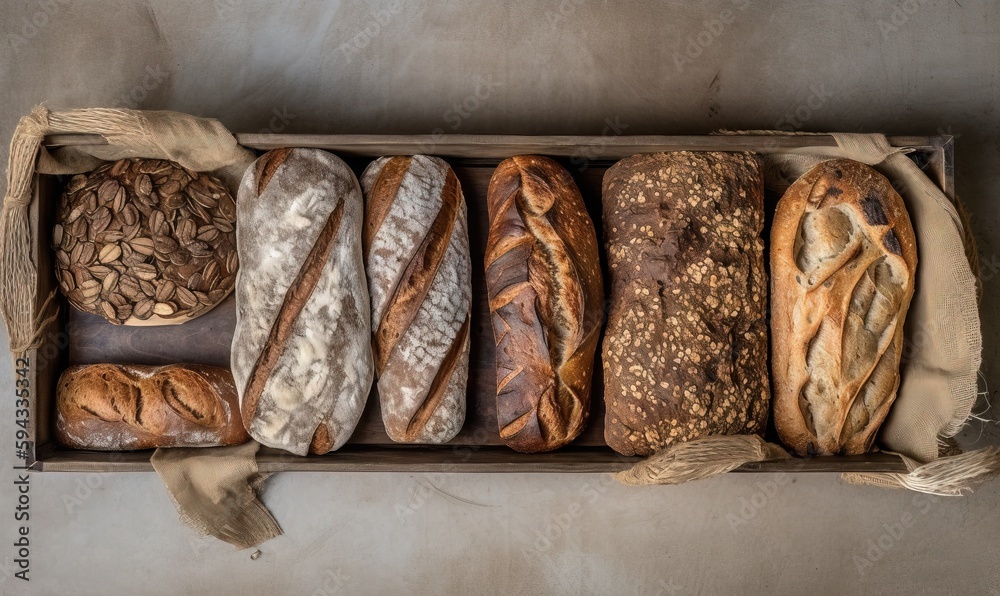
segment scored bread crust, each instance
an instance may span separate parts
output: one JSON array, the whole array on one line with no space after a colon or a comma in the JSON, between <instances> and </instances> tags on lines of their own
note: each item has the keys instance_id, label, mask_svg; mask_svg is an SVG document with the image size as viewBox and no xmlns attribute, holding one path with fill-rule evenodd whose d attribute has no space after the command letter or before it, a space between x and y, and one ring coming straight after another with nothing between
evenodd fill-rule
<instances>
[{"instance_id":1,"label":"scored bread crust","mask_svg":"<svg viewBox=\"0 0 1000 596\"><path fill-rule=\"evenodd\" d=\"M503 161L497 168L489 185L488 202L490 224L485 257L487 291L496 346L497 390L497 414L501 437L509 447L522 452L548 451L570 443L584 428L589 414L592 372L603 312L603 291L596 235L581 195L570 174L553 160L537 156L516 156Z\"/></svg>"},{"instance_id":2,"label":"scored bread crust","mask_svg":"<svg viewBox=\"0 0 1000 596\"><path fill-rule=\"evenodd\" d=\"M237 394L232 375L227 370L211 366L188 364L161 366L94 364L68 367L59 378L56 395L56 436L61 444L78 449L109 451L149 449L163 447L204 447L242 444L249 439L240 415Z\"/></svg>"},{"instance_id":3,"label":"scored bread crust","mask_svg":"<svg viewBox=\"0 0 1000 596\"><path fill-rule=\"evenodd\" d=\"M411 443L444 443L460 432L465 416L470 341L471 265L465 200L457 177L445 160L434 157L418 155L378 158L367 167L361 179L365 195L365 223L362 242L372 306L372 332L378 392L386 432L393 441Z\"/></svg>"},{"instance_id":4,"label":"scored bread crust","mask_svg":"<svg viewBox=\"0 0 1000 596\"><path fill-rule=\"evenodd\" d=\"M232 344L232 369L240 395L243 417L251 436L266 446L284 449L298 455L322 454L339 448L350 438L362 414L371 387L373 367L370 337L370 306L361 248L363 204L360 186L350 167L336 156L320 149L275 149L262 156L247 169L238 192L237 248L241 265L236 280L237 321Z\"/></svg>"},{"instance_id":5,"label":"scored bread crust","mask_svg":"<svg viewBox=\"0 0 1000 596\"><path fill-rule=\"evenodd\" d=\"M859 454L871 450L878 429L888 413L899 385L899 369L905 317L913 294L917 257L915 235L903 201L885 177L866 165L845 158L821 162L797 180L779 200L771 230L772 327L775 426L784 444L802 455Z\"/></svg>"}]
</instances>

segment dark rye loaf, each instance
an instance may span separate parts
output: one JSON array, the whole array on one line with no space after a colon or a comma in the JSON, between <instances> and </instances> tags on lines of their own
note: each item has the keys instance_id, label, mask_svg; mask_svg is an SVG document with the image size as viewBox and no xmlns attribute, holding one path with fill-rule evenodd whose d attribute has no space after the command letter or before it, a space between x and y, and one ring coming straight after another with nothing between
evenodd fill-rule
<instances>
[{"instance_id":1,"label":"dark rye loaf","mask_svg":"<svg viewBox=\"0 0 1000 596\"><path fill-rule=\"evenodd\" d=\"M606 412L605 439L612 448L625 455L649 455L674 443L713 434L752 434L764 431L769 398L766 319L767 285L763 259L763 184L761 160L753 154L676 152L632 156L617 163L604 174L603 209L611 288L611 307L603 347Z\"/></svg>"}]
</instances>

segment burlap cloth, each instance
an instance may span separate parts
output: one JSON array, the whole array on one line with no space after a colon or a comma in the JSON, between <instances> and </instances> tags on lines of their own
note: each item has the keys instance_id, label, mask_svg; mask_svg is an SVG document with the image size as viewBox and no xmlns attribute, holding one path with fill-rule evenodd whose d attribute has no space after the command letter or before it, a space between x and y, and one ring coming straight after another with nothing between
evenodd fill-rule
<instances>
[{"instance_id":1,"label":"burlap cloth","mask_svg":"<svg viewBox=\"0 0 1000 596\"><path fill-rule=\"evenodd\" d=\"M267 476L259 474L255 457L260 445L253 440L240 446L212 448L185 448L159 449L152 455L152 465L167 486L173 501L184 521L202 535L213 535L242 549L255 546L281 534L281 529L264 505L257 498L257 493Z\"/></svg>"},{"instance_id":2,"label":"burlap cloth","mask_svg":"<svg viewBox=\"0 0 1000 596\"><path fill-rule=\"evenodd\" d=\"M165 111L139 111L119 109L83 109L57 112L39 106L28 116L22 118L11 141L7 191L0 220L0 307L9 331L11 352L16 358L39 345L56 315L51 295L35 313L37 269L30 254L34 236L28 224L28 208L33 197L32 182L35 174L71 174L90 171L102 162L131 157L169 159L197 172L211 172L225 182L235 197L244 170L254 159L253 153L238 145L233 137L218 121ZM259 476L255 455L260 445L251 442L237 447L201 449L159 449L152 456L153 466L165 483L183 521L200 533L212 535L244 549L282 534L279 526L255 495L264 477ZM62 147L50 153L41 143L47 134L86 133L102 135L108 144Z\"/></svg>"}]
</instances>

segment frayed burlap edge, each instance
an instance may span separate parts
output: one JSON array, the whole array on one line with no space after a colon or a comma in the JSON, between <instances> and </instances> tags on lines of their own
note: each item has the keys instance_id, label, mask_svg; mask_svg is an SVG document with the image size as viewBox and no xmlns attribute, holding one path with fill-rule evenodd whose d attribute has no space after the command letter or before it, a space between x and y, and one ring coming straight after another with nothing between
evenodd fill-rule
<instances>
[{"instance_id":1,"label":"frayed burlap edge","mask_svg":"<svg viewBox=\"0 0 1000 596\"><path fill-rule=\"evenodd\" d=\"M179 448L157 449L151 459L153 467L167 486L170 497L183 521L202 536L211 535L242 549L253 547L282 534L282 530L268 510L258 499L257 494L267 476L259 473L255 457L260 445L253 440L242 445L207 449L199 448Z\"/></svg>"},{"instance_id":2,"label":"frayed burlap edge","mask_svg":"<svg viewBox=\"0 0 1000 596\"><path fill-rule=\"evenodd\" d=\"M0 311L7 325L11 352L15 358L40 345L43 330L57 315L51 295L39 310L35 313L37 269L32 257L32 233L29 220L29 210L33 197L34 166L43 140L48 130L47 109L37 108L29 115L21 118L12 138L7 175L7 188L0 214Z\"/></svg>"},{"instance_id":3,"label":"frayed burlap edge","mask_svg":"<svg viewBox=\"0 0 1000 596\"><path fill-rule=\"evenodd\" d=\"M706 478L729 472L747 463L787 459L792 457L780 446L767 442L757 435L720 435L705 437L674 445L636 464L630 469L617 473L614 477L624 485L678 484Z\"/></svg>"},{"instance_id":4,"label":"frayed burlap edge","mask_svg":"<svg viewBox=\"0 0 1000 596\"><path fill-rule=\"evenodd\" d=\"M925 464L900 455L910 471L906 473L843 473L840 478L847 484L862 485L899 489L907 489L924 493L945 496L960 496L967 491L972 491L973 487L997 475L1000 470L1000 447L989 447L953 456L943 457Z\"/></svg>"}]
</instances>

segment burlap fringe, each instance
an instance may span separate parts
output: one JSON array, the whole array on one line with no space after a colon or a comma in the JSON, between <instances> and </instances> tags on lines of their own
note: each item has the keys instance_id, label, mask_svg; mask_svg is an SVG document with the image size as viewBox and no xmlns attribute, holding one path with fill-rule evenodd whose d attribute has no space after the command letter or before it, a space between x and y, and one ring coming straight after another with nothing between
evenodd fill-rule
<instances>
[{"instance_id":1,"label":"burlap fringe","mask_svg":"<svg viewBox=\"0 0 1000 596\"><path fill-rule=\"evenodd\" d=\"M268 474L259 474L255 457L260 445L253 440L238 446L207 448L158 448L151 458L151 463L165 484L182 521L202 536L211 535L242 549L254 547L283 533L275 519L257 497Z\"/></svg>"},{"instance_id":2,"label":"burlap fringe","mask_svg":"<svg viewBox=\"0 0 1000 596\"><path fill-rule=\"evenodd\" d=\"M35 311L37 270L31 255L31 233L28 212L32 199L32 185L35 161L48 127L46 111L41 107L20 120L12 138L10 148L10 159L7 172L7 188L0 216L0 308L8 329L11 351L16 357L39 345L41 326L36 327L35 323L51 319L53 315L45 316L43 310L36 316ZM51 305L53 301L47 300L45 305Z\"/></svg>"},{"instance_id":3,"label":"burlap fringe","mask_svg":"<svg viewBox=\"0 0 1000 596\"><path fill-rule=\"evenodd\" d=\"M138 113L126 110L99 109L52 112L40 105L20 120L11 140L7 176L7 188L0 216L0 308L8 329L11 352L16 356L40 345L43 329L57 316L51 296L35 311L38 272L32 257L32 233L29 222L29 209L33 196L33 182L36 163L45 135L84 131L126 139L138 138L145 134Z\"/></svg>"},{"instance_id":4,"label":"burlap fringe","mask_svg":"<svg viewBox=\"0 0 1000 596\"><path fill-rule=\"evenodd\" d=\"M677 484L706 478L729 472L747 463L791 458L789 454L779 446L765 441L757 435L717 435L676 444L636 464L631 468L614 475L621 484L632 485Z\"/></svg>"},{"instance_id":5,"label":"burlap fringe","mask_svg":"<svg viewBox=\"0 0 1000 596\"><path fill-rule=\"evenodd\" d=\"M944 457L922 465L912 459L902 457L911 471L907 474L895 473L868 474L864 473L846 473L841 475L842 480L849 484L875 486L887 488L907 489L924 493L945 496L959 496L991 477L997 475L1000 470L1000 447L991 446L986 448L954 456Z\"/></svg>"}]
</instances>

